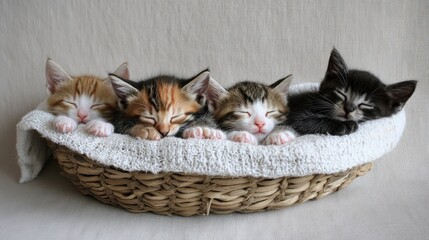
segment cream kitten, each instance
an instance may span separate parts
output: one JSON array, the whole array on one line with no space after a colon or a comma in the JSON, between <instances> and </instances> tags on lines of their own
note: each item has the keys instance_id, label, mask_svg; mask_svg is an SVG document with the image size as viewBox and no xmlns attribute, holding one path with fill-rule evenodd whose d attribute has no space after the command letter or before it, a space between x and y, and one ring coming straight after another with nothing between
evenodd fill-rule
<instances>
[{"instance_id":1,"label":"cream kitten","mask_svg":"<svg viewBox=\"0 0 429 240\"><path fill-rule=\"evenodd\" d=\"M112 124L107 122L117 110L118 106L118 100L113 90L109 79L103 79L95 76L87 75L72 77L58 64L49 58L46 63L46 80L47 88L51 95L49 97L47 101L48 109L51 113L57 115L53 122L54 127L58 132L65 133L73 132L77 127L78 124L86 124L85 129L89 133L96 136L106 136L110 135L114 132L114 128ZM115 72L116 75L128 78L129 74L127 63L123 63Z\"/></svg>"}]
</instances>

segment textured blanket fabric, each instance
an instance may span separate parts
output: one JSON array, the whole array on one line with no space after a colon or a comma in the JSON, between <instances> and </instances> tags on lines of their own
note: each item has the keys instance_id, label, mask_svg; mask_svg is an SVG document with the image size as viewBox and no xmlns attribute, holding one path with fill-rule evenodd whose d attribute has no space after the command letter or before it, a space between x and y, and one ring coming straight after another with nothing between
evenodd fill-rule
<instances>
[{"instance_id":1,"label":"textured blanket fabric","mask_svg":"<svg viewBox=\"0 0 429 240\"><path fill-rule=\"evenodd\" d=\"M34 110L26 115L17 126L17 142L18 162L21 169L21 182L31 181L37 176L49 155L49 150L41 137L46 138L55 143L66 146L78 153L87 155L96 162L117 167L129 171L148 171L153 173L166 172L179 172L209 175L236 176L247 176L272 178L284 176L301 176L318 173L328 174L345 170L361 164L373 161L393 149L401 137L405 123L405 112L402 111L392 117L366 122L362 124L357 132L346 136L308 135L301 136L282 146L256 146L228 141L201 140L191 139L187 140L171 137L156 141L149 141L137 139L126 135L115 134L105 138L96 137L86 134L81 124L74 133L65 134L57 133L52 126L53 115L41 110ZM318 85L300 84L292 88L292 93L314 89Z\"/></svg>"}]
</instances>

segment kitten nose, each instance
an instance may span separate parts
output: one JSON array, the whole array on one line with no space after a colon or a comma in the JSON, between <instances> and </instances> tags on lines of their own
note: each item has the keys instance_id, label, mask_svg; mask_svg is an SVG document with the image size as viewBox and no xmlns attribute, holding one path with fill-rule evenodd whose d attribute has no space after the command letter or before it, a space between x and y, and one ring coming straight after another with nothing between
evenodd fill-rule
<instances>
[{"instance_id":1,"label":"kitten nose","mask_svg":"<svg viewBox=\"0 0 429 240\"><path fill-rule=\"evenodd\" d=\"M262 127L266 124L265 123L264 121L256 120L255 119L255 123L254 121L255 125L257 125L259 129L264 128Z\"/></svg>"},{"instance_id":2,"label":"kitten nose","mask_svg":"<svg viewBox=\"0 0 429 240\"><path fill-rule=\"evenodd\" d=\"M82 122L88 115L88 113L82 111L78 111L77 115Z\"/></svg>"},{"instance_id":3,"label":"kitten nose","mask_svg":"<svg viewBox=\"0 0 429 240\"><path fill-rule=\"evenodd\" d=\"M168 126L164 126L162 125L158 127L158 130L163 137L167 136L170 130Z\"/></svg>"},{"instance_id":4,"label":"kitten nose","mask_svg":"<svg viewBox=\"0 0 429 240\"><path fill-rule=\"evenodd\" d=\"M356 106L354 104L350 103L346 103L344 106L344 110L346 114L347 116L347 114L356 110Z\"/></svg>"},{"instance_id":5,"label":"kitten nose","mask_svg":"<svg viewBox=\"0 0 429 240\"><path fill-rule=\"evenodd\" d=\"M167 136L169 132L169 129L165 130L159 130L159 131L163 137Z\"/></svg>"}]
</instances>

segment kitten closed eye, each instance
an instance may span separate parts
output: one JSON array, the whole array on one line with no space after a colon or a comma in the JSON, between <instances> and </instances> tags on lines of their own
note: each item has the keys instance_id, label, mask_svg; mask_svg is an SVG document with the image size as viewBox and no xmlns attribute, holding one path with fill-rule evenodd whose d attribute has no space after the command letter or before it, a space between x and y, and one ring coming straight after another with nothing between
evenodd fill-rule
<instances>
[{"instance_id":1,"label":"kitten closed eye","mask_svg":"<svg viewBox=\"0 0 429 240\"><path fill-rule=\"evenodd\" d=\"M140 120L144 123L147 123L152 125L156 125L157 123L156 119L154 117L148 116L140 116Z\"/></svg>"},{"instance_id":2,"label":"kitten closed eye","mask_svg":"<svg viewBox=\"0 0 429 240\"><path fill-rule=\"evenodd\" d=\"M76 103L69 101L63 100L63 102L74 107L74 108L78 108L77 107Z\"/></svg>"},{"instance_id":3,"label":"kitten closed eye","mask_svg":"<svg viewBox=\"0 0 429 240\"><path fill-rule=\"evenodd\" d=\"M240 82L225 91L214 114L217 122L223 131L229 132L228 137L231 141L245 142L254 144L263 141L266 137L277 125L284 124L288 110L286 101L288 91L292 78L289 76L275 82L274 84L270 85L254 82Z\"/></svg>"},{"instance_id":4,"label":"kitten closed eye","mask_svg":"<svg viewBox=\"0 0 429 240\"><path fill-rule=\"evenodd\" d=\"M164 137L176 136L183 137L185 130L187 134L185 137L194 137L198 138L199 134L189 134L195 131L195 127L215 129L216 125L212 119L208 111L208 103L214 102L214 96L205 95L205 91L216 92L220 92L215 88L220 85L210 78L210 72L206 70L189 79L182 79L172 76L159 76L138 82L122 79L112 75L110 77L113 88L123 104L123 111L113 119L115 130L119 133L129 134L142 139L159 140ZM187 132L186 129L192 129Z\"/></svg>"},{"instance_id":5,"label":"kitten closed eye","mask_svg":"<svg viewBox=\"0 0 429 240\"><path fill-rule=\"evenodd\" d=\"M334 91L339 98L344 102L347 101L347 97L344 93L337 89L334 90Z\"/></svg>"},{"instance_id":6,"label":"kitten closed eye","mask_svg":"<svg viewBox=\"0 0 429 240\"><path fill-rule=\"evenodd\" d=\"M99 104L94 104L90 106L90 109L95 110L99 109L107 104L101 103L97 103Z\"/></svg>"},{"instance_id":7,"label":"kitten closed eye","mask_svg":"<svg viewBox=\"0 0 429 240\"><path fill-rule=\"evenodd\" d=\"M189 116L186 114L181 114L171 117L170 122L172 124L178 124L184 121L185 121L185 119Z\"/></svg>"},{"instance_id":8,"label":"kitten closed eye","mask_svg":"<svg viewBox=\"0 0 429 240\"><path fill-rule=\"evenodd\" d=\"M267 117L274 117L278 114L282 114L278 111L274 110L270 111L269 111L264 115Z\"/></svg>"},{"instance_id":9,"label":"kitten closed eye","mask_svg":"<svg viewBox=\"0 0 429 240\"><path fill-rule=\"evenodd\" d=\"M49 112L58 116L54 121L54 126L58 132L71 132L75 130L80 123L88 123L86 127L89 133L98 136L106 136L111 134L113 128L106 123L100 123L107 121L118 109L117 103L118 99L113 90L110 83L99 77L87 75L72 77L58 64L49 58L46 63L46 81L48 90L51 94L47 100ZM119 75L128 75L127 63L123 63L120 68L114 72ZM94 125L94 120L101 122Z\"/></svg>"},{"instance_id":10,"label":"kitten closed eye","mask_svg":"<svg viewBox=\"0 0 429 240\"><path fill-rule=\"evenodd\" d=\"M251 117L252 115L250 112L246 111L234 111L234 114L241 116L247 117Z\"/></svg>"},{"instance_id":11,"label":"kitten closed eye","mask_svg":"<svg viewBox=\"0 0 429 240\"><path fill-rule=\"evenodd\" d=\"M334 48L329 59L327 70L318 90L310 92L305 92L291 96L289 96L289 107L290 111L286 122L301 134L312 134L317 133L339 135L350 134L358 129L358 123L366 121L390 116L400 111L406 102L414 92L416 85L416 81L406 81L389 85L384 84L381 80L369 72L358 70L349 70L344 60L336 49Z\"/></svg>"},{"instance_id":12,"label":"kitten closed eye","mask_svg":"<svg viewBox=\"0 0 429 240\"><path fill-rule=\"evenodd\" d=\"M374 106L369 104L362 103L358 105L359 108L363 110L369 110L374 109Z\"/></svg>"}]
</instances>

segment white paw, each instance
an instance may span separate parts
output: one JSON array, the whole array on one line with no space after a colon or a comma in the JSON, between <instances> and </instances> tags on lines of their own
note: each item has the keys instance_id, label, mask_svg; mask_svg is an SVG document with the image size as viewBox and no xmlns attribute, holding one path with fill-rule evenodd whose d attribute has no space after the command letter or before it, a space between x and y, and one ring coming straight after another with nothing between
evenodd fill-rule
<instances>
[{"instance_id":1,"label":"white paw","mask_svg":"<svg viewBox=\"0 0 429 240\"><path fill-rule=\"evenodd\" d=\"M256 137L250 133L245 131L234 131L228 134L228 139L232 141L237 142L246 143L256 145L258 144L258 141Z\"/></svg>"},{"instance_id":2,"label":"white paw","mask_svg":"<svg viewBox=\"0 0 429 240\"><path fill-rule=\"evenodd\" d=\"M68 133L72 132L77 129L77 124L75 120L66 116L57 116L53 121L54 128L59 132L62 133Z\"/></svg>"},{"instance_id":3,"label":"white paw","mask_svg":"<svg viewBox=\"0 0 429 240\"><path fill-rule=\"evenodd\" d=\"M293 132L286 130L282 131L279 131L273 132L268 135L263 142L264 145L282 145L296 138L295 134Z\"/></svg>"},{"instance_id":4,"label":"white paw","mask_svg":"<svg viewBox=\"0 0 429 240\"><path fill-rule=\"evenodd\" d=\"M86 124L85 129L87 132L93 135L101 137L105 137L111 135L114 131L114 126L111 124L101 120L95 119L90 121Z\"/></svg>"},{"instance_id":5,"label":"white paw","mask_svg":"<svg viewBox=\"0 0 429 240\"><path fill-rule=\"evenodd\" d=\"M183 133L183 138L188 139L188 138L203 139L223 140L226 139L226 135L221 130L207 127L193 127L186 129Z\"/></svg>"}]
</instances>

